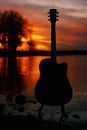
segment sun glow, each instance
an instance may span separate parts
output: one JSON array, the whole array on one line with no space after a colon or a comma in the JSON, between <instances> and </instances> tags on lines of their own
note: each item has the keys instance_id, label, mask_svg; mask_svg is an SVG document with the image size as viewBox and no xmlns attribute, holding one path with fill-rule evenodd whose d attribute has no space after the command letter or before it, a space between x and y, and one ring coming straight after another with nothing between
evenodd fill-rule
<instances>
[{"instance_id":1,"label":"sun glow","mask_svg":"<svg viewBox=\"0 0 87 130\"><path fill-rule=\"evenodd\" d=\"M22 37L21 40L21 42L26 42L30 41L30 38L28 38Z\"/></svg>"},{"instance_id":2,"label":"sun glow","mask_svg":"<svg viewBox=\"0 0 87 130\"><path fill-rule=\"evenodd\" d=\"M21 51L19 50L25 51L29 50L29 44L28 46L27 42L23 42L22 44L17 47L17 50Z\"/></svg>"},{"instance_id":3,"label":"sun glow","mask_svg":"<svg viewBox=\"0 0 87 130\"><path fill-rule=\"evenodd\" d=\"M0 49L3 49L3 46L1 42L0 45Z\"/></svg>"},{"instance_id":4,"label":"sun glow","mask_svg":"<svg viewBox=\"0 0 87 130\"><path fill-rule=\"evenodd\" d=\"M40 40L45 38L44 37L40 35L34 34L32 35L32 39L36 40Z\"/></svg>"},{"instance_id":5,"label":"sun glow","mask_svg":"<svg viewBox=\"0 0 87 130\"><path fill-rule=\"evenodd\" d=\"M37 46L36 44L36 49L39 50L47 50L47 47L44 45L38 44Z\"/></svg>"},{"instance_id":6,"label":"sun glow","mask_svg":"<svg viewBox=\"0 0 87 130\"><path fill-rule=\"evenodd\" d=\"M16 50L19 51L24 51L33 50L31 49L36 50L47 50L48 49L46 45L42 44L47 42L49 41L46 41L45 37L41 35L33 34L32 33L31 37L25 37L27 38L23 37L21 39L22 44L21 42L21 44L17 46ZM0 45L0 49L3 49L3 46L1 42Z\"/></svg>"},{"instance_id":7,"label":"sun glow","mask_svg":"<svg viewBox=\"0 0 87 130\"><path fill-rule=\"evenodd\" d=\"M42 43L40 42L45 40L44 36L39 35L35 34L32 34L30 39L29 37L27 38L23 37L21 38L22 44L16 48L18 49L16 50L26 50L24 51L29 50L30 47L31 49L31 45L27 44L30 42L34 42L32 43L33 45L33 49L38 50L46 50L47 48L45 45L41 44Z\"/></svg>"}]
</instances>

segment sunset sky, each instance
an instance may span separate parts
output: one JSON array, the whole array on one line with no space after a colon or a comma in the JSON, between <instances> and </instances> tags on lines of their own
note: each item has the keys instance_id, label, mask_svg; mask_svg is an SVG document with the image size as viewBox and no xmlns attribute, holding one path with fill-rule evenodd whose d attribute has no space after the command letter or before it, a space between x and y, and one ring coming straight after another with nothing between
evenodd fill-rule
<instances>
[{"instance_id":1,"label":"sunset sky","mask_svg":"<svg viewBox=\"0 0 87 130\"><path fill-rule=\"evenodd\" d=\"M81 50L79 49L86 50L87 50L87 0L0 0L0 10L15 10L20 12L20 14L22 14L24 18L28 19L29 23L32 28L33 31L32 38L35 42L36 49L49 50L50 50L51 45L50 42L50 34L51 28L50 23L48 20L48 16L47 12L52 8L56 8L59 13L59 21L56 22L56 50L71 50L76 49Z\"/></svg>"}]
</instances>

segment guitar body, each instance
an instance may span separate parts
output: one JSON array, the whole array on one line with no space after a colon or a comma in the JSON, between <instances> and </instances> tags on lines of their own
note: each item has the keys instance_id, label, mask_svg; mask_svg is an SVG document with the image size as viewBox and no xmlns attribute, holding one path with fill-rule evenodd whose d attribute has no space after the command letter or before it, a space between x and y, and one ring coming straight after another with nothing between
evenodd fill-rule
<instances>
[{"instance_id":1,"label":"guitar body","mask_svg":"<svg viewBox=\"0 0 87 130\"><path fill-rule=\"evenodd\" d=\"M40 76L36 85L35 90L35 95L37 99L41 104L50 105L63 105L67 103L71 100L72 96L72 89L67 77L67 65L66 63L58 64L51 59L52 58L49 58L42 60L39 65L40 72Z\"/></svg>"}]
</instances>

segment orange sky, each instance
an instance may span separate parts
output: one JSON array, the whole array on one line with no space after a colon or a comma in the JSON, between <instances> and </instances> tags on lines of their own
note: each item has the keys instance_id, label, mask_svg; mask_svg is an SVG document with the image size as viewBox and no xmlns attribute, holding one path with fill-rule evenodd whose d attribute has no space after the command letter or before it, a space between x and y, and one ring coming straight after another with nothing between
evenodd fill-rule
<instances>
[{"instance_id":1,"label":"orange sky","mask_svg":"<svg viewBox=\"0 0 87 130\"><path fill-rule=\"evenodd\" d=\"M81 50L79 49L87 50L87 1L85 0L60 0L62 1L54 0L43 0L45 1L37 0L32 0L30 3L30 0L17 0L19 1L11 0L2 0L4 1L0 1L0 9L3 10L10 10L10 9L18 11L29 21L29 23L32 27L33 32L32 35L32 40L34 41L34 45L36 49L46 50L50 50L51 45L50 44L50 33L51 29L50 27L50 23L48 20L48 16L47 12L48 12L50 8L55 8L58 10L59 14L59 21L56 22L56 49L59 50L71 50L76 49ZM28 48L28 46L27 45L23 45L22 48Z\"/></svg>"}]
</instances>

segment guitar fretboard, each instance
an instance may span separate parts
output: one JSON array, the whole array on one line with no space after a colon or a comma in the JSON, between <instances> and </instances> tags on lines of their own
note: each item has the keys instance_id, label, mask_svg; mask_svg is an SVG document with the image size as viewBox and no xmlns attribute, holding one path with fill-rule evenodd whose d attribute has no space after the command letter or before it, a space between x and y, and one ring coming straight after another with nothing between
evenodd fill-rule
<instances>
[{"instance_id":1,"label":"guitar fretboard","mask_svg":"<svg viewBox=\"0 0 87 130\"><path fill-rule=\"evenodd\" d=\"M51 23L51 56L52 60L56 61L56 21L58 21L57 16L58 18L58 15L59 11L58 13L56 9L49 9L51 10L47 13L51 15L47 16L51 18L49 19Z\"/></svg>"}]
</instances>

